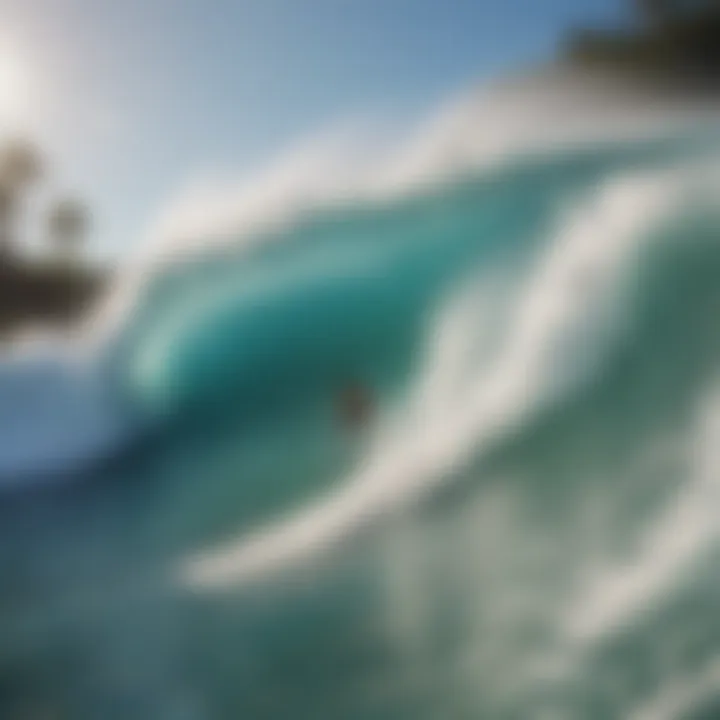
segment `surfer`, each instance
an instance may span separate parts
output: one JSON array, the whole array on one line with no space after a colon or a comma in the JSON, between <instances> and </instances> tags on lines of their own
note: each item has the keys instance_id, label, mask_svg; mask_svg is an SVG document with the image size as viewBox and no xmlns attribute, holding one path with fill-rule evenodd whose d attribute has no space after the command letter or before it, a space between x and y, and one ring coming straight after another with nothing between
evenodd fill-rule
<instances>
[{"instance_id":1,"label":"surfer","mask_svg":"<svg viewBox=\"0 0 720 720\"><path fill-rule=\"evenodd\" d=\"M373 413L374 404L371 392L361 382L351 381L342 387L336 398L336 412L340 421L348 428L357 428L366 424Z\"/></svg>"}]
</instances>

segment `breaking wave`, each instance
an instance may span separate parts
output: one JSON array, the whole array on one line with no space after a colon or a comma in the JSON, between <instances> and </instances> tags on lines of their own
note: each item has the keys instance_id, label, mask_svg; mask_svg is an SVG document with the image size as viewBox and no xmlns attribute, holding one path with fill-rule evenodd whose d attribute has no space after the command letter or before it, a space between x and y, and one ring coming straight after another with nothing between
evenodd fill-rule
<instances>
[{"instance_id":1,"label":"breaking wave","mask_svg":"<svg viewBox=\"0 0 720 720\"><path fill-rule=\"evenodd\" d=\"M183 197L162 216L153 234L167 239L129 268L71 348L30 347L0 366L0 554L7 591L0 592L0 661L23 676L0 695L0 707L14 708L26 686L42 687L50 703L74 718L104 715L111 689L122 685L132 717L280 717L291 706L295 717L660 717L670 704L687 714L713 703L720 627L714 613L717 557L715 455L720 261L716 130L666 123L651 137L631 133L627 121L603 138L575 118L553 137L559 95L544 92L545 111L523 126L513 96L484 105L472 97L445 114L396 152L368 152L342 137L304 149L252 180ZM360 383L373 399L372 422L351 430L338 421L336 397L348 383ZM66 657L61 688L47 680L46 668Z\"/></svg>"}]
</instances>

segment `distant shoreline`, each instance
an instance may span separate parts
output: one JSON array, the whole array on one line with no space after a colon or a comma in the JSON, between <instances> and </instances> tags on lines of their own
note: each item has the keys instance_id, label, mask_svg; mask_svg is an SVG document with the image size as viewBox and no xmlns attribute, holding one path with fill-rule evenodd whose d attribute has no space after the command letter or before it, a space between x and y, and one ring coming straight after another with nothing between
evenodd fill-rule
<instances>
[{"instance_id":1,"label":"distant shoreline","mask_svg":"<svg viewBox=\"0 0 720 720\"><path fill-rule=\"evenodd\" d=\"M720 88L720 7L698 3L695 8L675 9L655 16L648 14L632 27L600 30L592 29L580 29L570 33L563 44L559 54L562 59L581 69L597 69L615 73L642 82L661 85L678 90L683 89L690 92L718 92Z\"/></svg>"},{"instance_id":2,"label":"distant shoreline","mask_svg":"<svg viewBox=\"0 0 720 720\"><path fill-rule=\"evenodd\" d=\"M68 327L81 318L97 299L108 285L110 273L101 270L79 267L69 267L53 264L34 263L13 258L3 258L0 262L0 336L6 336L30 326L49 326L55 328Z\"/></svg>"}]
</instances>

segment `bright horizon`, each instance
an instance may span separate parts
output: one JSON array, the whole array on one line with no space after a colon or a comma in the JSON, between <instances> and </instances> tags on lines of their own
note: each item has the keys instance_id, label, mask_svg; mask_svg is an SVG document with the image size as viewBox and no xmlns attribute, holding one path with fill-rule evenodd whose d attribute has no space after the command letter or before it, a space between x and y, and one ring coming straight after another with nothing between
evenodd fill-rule
<instances>
[{"instance_id":1,"label":"bright horizon","mask_svg":"<svg viewBox=\"0 0 720 720\"><path fill-rule=\"evenodd\" d=\"M622 0L566 0L487 2L416 0L249 0L234 3L223 0L128 0L124 4L87 0L0 0L0 133L7 136L22 133L39 146L49 167L46 186L75 194L87 203L94 217L89 254L114 259L138 248L159 216L193 181L215 175L242 176L307 137L358 118L381 116L401 125L418 119L447 98L483 79L551 58L560 36L571 27L608 22L621 17Z\"/></svg>"}]
</instances>

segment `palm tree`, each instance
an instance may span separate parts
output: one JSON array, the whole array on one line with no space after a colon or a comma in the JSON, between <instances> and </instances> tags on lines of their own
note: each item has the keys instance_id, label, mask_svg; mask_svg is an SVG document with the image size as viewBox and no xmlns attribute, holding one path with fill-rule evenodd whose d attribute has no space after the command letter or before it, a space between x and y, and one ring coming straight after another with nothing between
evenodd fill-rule
<instances>
[{"instance_id":1,"label":"palm tree","mask_svg":"<svg viewBox=\"0 0 720 720\"><path fill-rule=\"evenodd\" d=\"M41 174L42 163L38 152L32 145L24 141L16 140L5 144L0 150L0 255L6 259L11 252L14 232L20 205L20 198L30 185L38 180Z\"/></svg>"},{"instance_id":2,"label":"palm tree","mask_svg":"<svg viewBox=\"0 0 720 720\"><path fill-rule=\"evenodd\" d=\"M87 233L88 223L88 216L85 207L80 203L71 199L65 199L58 202L52 207L48 217L48 227L50 238L56 247L57 255L63 262L74 261L77 256L79 247L84 240Z\"/></svg>"}]
</instances>

